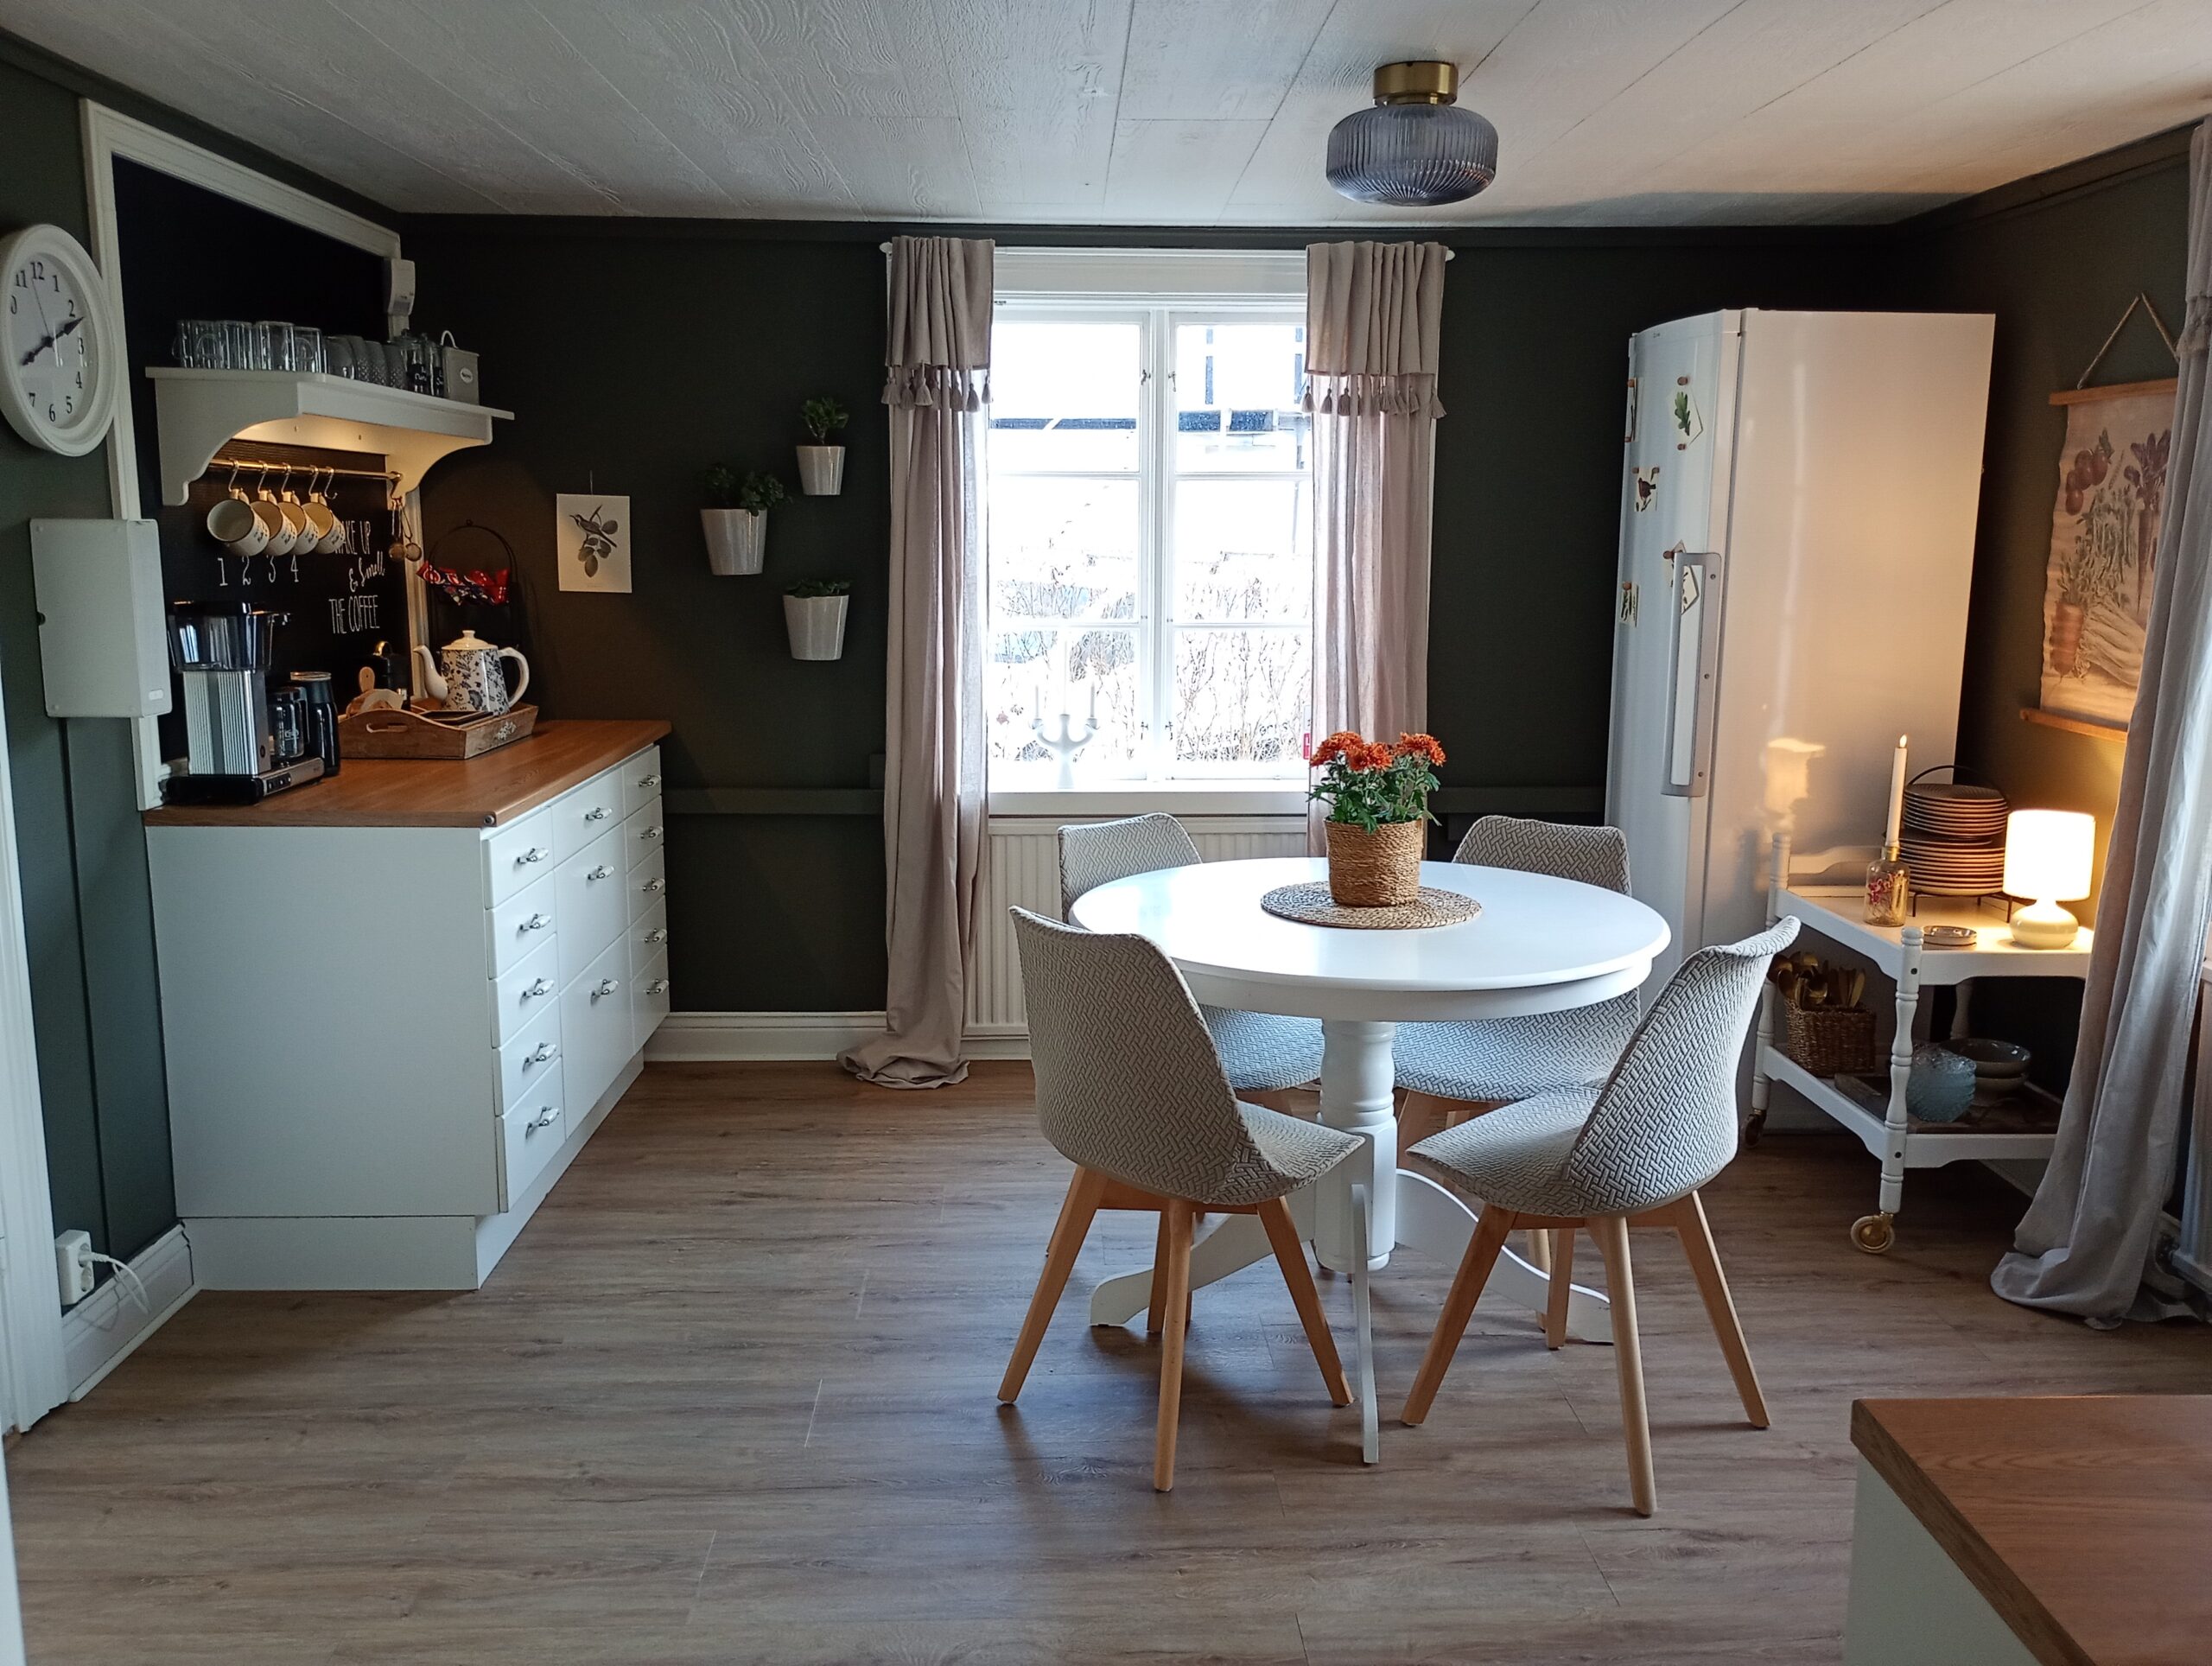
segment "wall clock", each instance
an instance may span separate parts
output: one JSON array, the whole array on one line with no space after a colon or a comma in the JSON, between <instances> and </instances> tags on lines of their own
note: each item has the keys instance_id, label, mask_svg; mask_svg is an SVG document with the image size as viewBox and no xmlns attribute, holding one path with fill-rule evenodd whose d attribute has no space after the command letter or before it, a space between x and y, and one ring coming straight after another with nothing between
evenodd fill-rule
<instances>
[{"instance_id":1,"label":"wall clock","mask_svg":"<svg viewBox=\"0 0 2212 1666\"><path fill-rule=\"evenodd\" d=\"M121 329L114 322L104 280L90 256L68 232L51 225L33 225L0 239L0 291L7 298L0 327L5 362L0 362L0 410L17 433L33 445L66 455L84 455L102 443L112 422L124 368Z\"/></svg>"}]
</instances>

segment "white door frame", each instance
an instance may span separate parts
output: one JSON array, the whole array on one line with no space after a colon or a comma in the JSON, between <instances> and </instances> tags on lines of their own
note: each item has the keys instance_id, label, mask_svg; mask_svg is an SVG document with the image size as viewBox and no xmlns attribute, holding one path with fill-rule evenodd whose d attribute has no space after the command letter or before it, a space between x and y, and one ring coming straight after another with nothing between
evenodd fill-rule
<instances>
[{"instance_id":1,"label":"white door frame","mask_svg":"<svg viewBox=\"0 0 2212 1666\"><path fill-rule=\"evenodd\" d=\"M397 232L92 100L80 100L80 123L92 253L105 281L113 316L123 319L124 283L114 187L114 162L123 157L385 258L397 258L402 246ZM120 518L138 518L142 513L132 400L121 399L106 446L113 515ZM156 806L162 774L156 719L131 720L135 772L142 809ZM410 574L408 587L411 625L422 607L420 574Z\"/></svg>"}]
</instances>

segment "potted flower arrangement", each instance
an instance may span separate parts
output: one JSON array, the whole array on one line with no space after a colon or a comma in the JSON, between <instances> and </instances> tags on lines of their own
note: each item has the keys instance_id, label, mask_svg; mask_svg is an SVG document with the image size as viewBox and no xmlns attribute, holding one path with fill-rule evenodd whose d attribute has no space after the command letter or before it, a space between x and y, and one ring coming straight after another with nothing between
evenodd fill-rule
<instances>
[{"instance_id":1,"label":"potted flower arrangement","mask_svg":"<svg viewBox=\"0 0 2212 1666\"><path fill-rule=\"evenodd\" d=\"M785 594L784 607L791 656L798 660L825 661L840 659L849 598L849 580L810 580L791 585Z\"/></svg>"},{"instance_id":2,"label":"potted flower arrangement","mask_svg":"<svg viewBox=\"0 0 2212 1666\"><path fill-rule=\"evenodd\" d=\"M1396 744L1367 741L1355 732L1339 731L1328 736L1311 753L1310 764L1321 773L1309 797L1330 806L1326 831L1329 884L1332 899L1343 906L1381 906L1414 902L1418 897L1427 824L1433 819L1427 807L1427 795L1440 785L1433 767L1446 760L1443 747L1427 734L1402 734Z\"/></svg>"},{"instance_id":3,"label":"potted flower arrangement","mask_svg":"<svg viewBox=\"0 0 2212 1666\"><path fill-rule=\"evenodd\" d=\"M728 466L717 465L707 471L705 483L710 503L700 512L712 572L718 575L742 575L760 573L764 559L766 510L785 499L783 485L773 475L755 472L740 478Z\"/></svg>"},{"instance_id":4,"label":"potted flower arrangement","mask_svg":"<svg viewBox=\"0 0 2212 1666\"><path fill-rule=\"evenodd\" d=\"M796 447L802 493L807 495L838 495L841 491L845 448L842 439L849 418L845 409L836 399L825 396L807 399L801 407L802 421L813 442Z\"/></svg>"}]
</instances>

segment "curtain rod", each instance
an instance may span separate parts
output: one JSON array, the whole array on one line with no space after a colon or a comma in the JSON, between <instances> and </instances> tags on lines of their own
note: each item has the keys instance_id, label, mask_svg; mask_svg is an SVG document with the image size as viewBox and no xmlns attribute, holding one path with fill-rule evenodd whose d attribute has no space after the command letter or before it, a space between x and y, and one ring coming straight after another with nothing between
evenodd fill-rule
<instances>
[{"instance_id":1,"label":"curtain rod","mask_svg":"<svg viewBox=\"0 0 2212 1666\"><path fill-rule=\"evenodd\" d=\"M1296 254L1303 251L1299 249L1220 249L1185 247L1128 249L1090 245L1016 245L1007 251L1045 252L1058 254L1109 254L1137 253L1147 256L1188 254L1199 255ZM893 250L893 243L885 241L879 244L879 251L887 256ZM1446 246L1444 255L1447 262L1456 258L1456 251Z\"/></svg>"}]
</instances>

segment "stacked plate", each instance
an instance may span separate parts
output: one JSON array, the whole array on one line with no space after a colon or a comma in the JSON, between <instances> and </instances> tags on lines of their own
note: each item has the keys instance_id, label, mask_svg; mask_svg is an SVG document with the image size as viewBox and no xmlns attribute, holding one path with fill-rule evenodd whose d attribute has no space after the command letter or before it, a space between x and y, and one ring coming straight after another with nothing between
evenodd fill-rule
<instances>
[{"instance_id":1,"label":"stacked plate","mask_svg":"<svg viewBox=\"0 0 2212 1666\"><path fill-rule=\"evenodd\" d=\"M1909 869L1913 890L1926 895L1978 896L2001 891L2008 801L1995 789L1956 783L1914 783L1904 789L1899 851Z\"/></svg>"}]
</instances>

